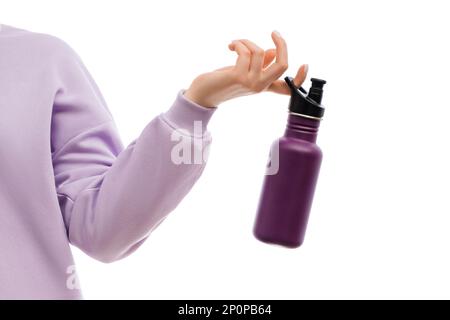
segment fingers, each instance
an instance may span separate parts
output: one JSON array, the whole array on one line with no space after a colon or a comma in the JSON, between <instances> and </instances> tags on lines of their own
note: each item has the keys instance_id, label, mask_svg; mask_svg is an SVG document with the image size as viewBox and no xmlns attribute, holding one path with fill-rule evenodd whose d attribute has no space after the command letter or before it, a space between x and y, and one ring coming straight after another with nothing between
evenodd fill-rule
<instances>
[{"instance_id":1,"label":"fingers","mask_svg":"<svg viewBox=\"0 0 450 320\"><path fill-rule=\"evenodd\" d=\"M276 54L276 50L274 49L269 49L265 51L264 55L263 64L263 68L266 68L274 59ZM223 71L232 69L235 66L227 66L213 70L216 71ZM229 46L230 50L233 50L234 52L234 45L230 44Z\"/></svg>"},{"instance_id":2,"label":"fingers","mask_svg":"<svg viewBox=\"0 0 450 320\"><path fill-rule=\"evenodd\" d=\"M289 95L290 93L290 89L284 80L275 80L267 89L267 91L273 92L275 93Z\"/></svg>"},{"instance_id":3,"label":"fingers","mask_svg":"<svg viewBox=\"0 0 450 320\"><path fill-rule=\"evenodd\" d=\"M271 64L274 59L276 55L276 50L274 49L267 49L265 53L263 65L263 68L265 68L269 65Z\"/></svg>"},{"instance_id":4,"label":"fingers","mask_svg":"<svg viewBox=\"0 0 450 320\"><path fill-rule=\"evenodd\" d=\"M274 31L271 35L276 47L276 62L264 71L263 79L268 85L277 79L287 70L288 66L288 60L287 45L285 41L278 32Z\"/></svg>"},{"instance_id":5,"label":"fingers","mask_svg":"<svg viewBox=\"0 0 450 320\"><path fill-rule=\"evenodd\" d=\"M290 95L291 91L289 87L285 81L283 80L276 80L266 89L269 91L274 92L276 93ZM303 83L306 78L308 70L308 65L306 64L300 67L295 78L294 79L294 83L296 87L300 87Z\"/></svg>"},{"instance_id":6,"label":"fingers","mask_svg":"<svg viewBox=\"0 0 450 320\"><path fill-rule=\"evenodd\" d=\"M275 49L270 49L265 51L248 39L233 40L229 45L229 49L236 52L238 56L234 69L236 77L240 83L254 91L259 92L265 90L285 72L288 66L287 46L285 40L280 36L278 32L274 31L271 35L276 47ZM280 93L288 93L280 82L272 86L273 90ZM303 82L306 76L302 73L297 75L295 81L299 82ZM275 59L275 63L271 62Z\"/></svg>"},{"instance_id":7,"label":"fingers","mask_svg":"<svg viewBox=\"0 0 450 320\"><path fill-rule=\"evenodd\" d=\"M250 51L251 55L250 70L249 70L251 74L255 75L259 75L261 72L263 66L265 51L251 41L247 39L242 39L238 40L241 41Z\"/></svg>"},{"instance_id":8,"label":"fingers","mask_svg":"<svg viewBox=\"0 0 450 320\"><path fill-rule=\"evenodd\" d=\"M239 55L238 56L236 63L236 70L238 73L242 73L244 74L248 73L250 66L251 57L251 53L249 49L240 41L234 40L229 46L230 50L237 51L235 52Z\"/></svg>"}]
</instances>

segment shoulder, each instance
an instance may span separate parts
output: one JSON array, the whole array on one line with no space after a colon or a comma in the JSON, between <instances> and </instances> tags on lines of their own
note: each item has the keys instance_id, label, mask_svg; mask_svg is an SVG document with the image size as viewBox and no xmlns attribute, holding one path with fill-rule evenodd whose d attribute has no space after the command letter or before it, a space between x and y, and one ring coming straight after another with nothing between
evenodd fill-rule
<instances>
[{"instance_id":1,"label":"shoulder","mask_svg":"<svg viewBox=\"0 0 450 320\"><path fill-rule=\"evenodd\" d=\"M44 33L35 32L6 25L0 25L0 41L3 39L8 41L10 46L14 46L18 49L27 51L29 55L36 56L44 60L57 61L61 59L67 60L67 58L72 59L78 57L75 51L67 42L56 36Z\"/></svg>"}]
</instances>

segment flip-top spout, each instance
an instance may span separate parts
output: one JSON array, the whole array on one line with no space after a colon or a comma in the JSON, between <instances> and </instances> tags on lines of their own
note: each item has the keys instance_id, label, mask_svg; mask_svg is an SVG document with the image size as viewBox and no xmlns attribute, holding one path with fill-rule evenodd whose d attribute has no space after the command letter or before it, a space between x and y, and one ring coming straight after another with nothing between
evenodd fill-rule
<instances>
[{"instance_id":1,"label":"flip-top spout","mask_svg":"<svg viewBox=\"0 0 450 320\"><path fill-rule=\"evenodd\" d=\"M285 81L286 81L291 90L291 96L289 104L289 111L294 114L307 117L308 118L318 119L322 119L324 112L324 108L321 104L323 92L323 87L326 82L325 80L314 78L311 79L312 84L310 89L308 93L301 87L296 87L293 81L293 77L285 77Z\"/></svg>"}]
</instances>

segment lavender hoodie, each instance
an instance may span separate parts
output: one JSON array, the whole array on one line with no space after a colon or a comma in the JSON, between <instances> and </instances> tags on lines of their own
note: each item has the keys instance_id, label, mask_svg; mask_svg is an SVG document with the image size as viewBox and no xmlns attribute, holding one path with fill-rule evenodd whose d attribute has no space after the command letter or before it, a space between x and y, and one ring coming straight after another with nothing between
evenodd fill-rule
<instances>
[{"instance_id":1,"label":"lavender hoodie","mask_svg":"<svg viewBox=\"0 0 450 320\"><path fill-rule=\"evenodd\" d=\"M148 123L139 136L125 148L122 143L113 119L99 90L78 56L66 43L52 36L1 25L0 40L0 299L74 299L82 297L79 290L68 282L74 265L69 243L75 245L92 257L104 262L111 262L125 257L137 249L189 191L204 169L204 161L194 161L190 164L173 160L173 148L179 145L181 140L189 141L197 152L209 145L211 138L205 127L216 108L204 108L183 96L184 89L179 90L168 110ZM201 121L201 131L194 129L194 121Z\"/></svg>"}]
</instances>

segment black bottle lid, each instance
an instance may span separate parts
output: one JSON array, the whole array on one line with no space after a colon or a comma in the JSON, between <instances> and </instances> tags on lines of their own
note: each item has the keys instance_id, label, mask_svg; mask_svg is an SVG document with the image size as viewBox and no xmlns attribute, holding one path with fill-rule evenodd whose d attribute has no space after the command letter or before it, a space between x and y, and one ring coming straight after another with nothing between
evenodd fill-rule
<instances>
[{"instance_id":1,"label":"black bottle lid","mask_svg":"<svg viewBox=\"0 0 450 320\"><path fill-rule=\"evenodd\" d=\"M293 77L285 77L284 81L285 80L291 90L291 96L289 104L289 111L293 113L316 119L322 119L324 112L324 108L321 104L322 97L323 91L323 87L326 82L327 81L315 78L311 78L312 85L308 93L301 87L296 87L293 81Z\"/></svg>"}]
</instances>

